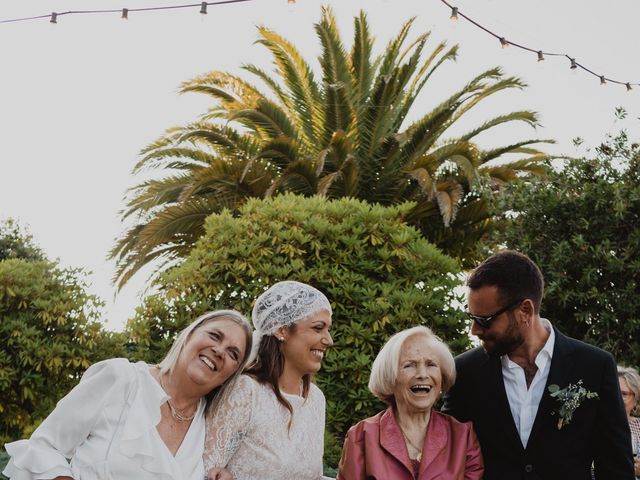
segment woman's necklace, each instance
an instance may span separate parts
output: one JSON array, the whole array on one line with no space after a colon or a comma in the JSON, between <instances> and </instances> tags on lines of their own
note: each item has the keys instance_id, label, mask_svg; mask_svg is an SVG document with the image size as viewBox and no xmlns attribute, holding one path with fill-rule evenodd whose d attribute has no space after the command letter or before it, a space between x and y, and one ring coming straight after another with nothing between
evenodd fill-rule
<instances>
[{"instance_id":1,"label":"woman's necklace","mask_svg":"<svg viewBox=\"0 0 640 480\"><path fill-rule=\"evenodd\" d=\"M167 398L167 403L170 409L171 414L174 419L181 422L190 421L194 418L197 411L197 406L193 413L193 414L186 416L184 412L174 407ZM159 375L159 382L161 387L166 391L162 381L162 377L163 376Z\"/></svg>"},{"instance_id":2,"label":"woman's necklace","mask_svg":"<svg viewBox=\"0 0 640 480\"><path fill-rule=\"evenodd\" d=\"M418 454L415 459L419 462L421 461L422 457L422 448L416 446L410 439L404 431L402 427L400 427L400 429L407 444L413 448L414 450L418 452Z\"/></svg>"}]
</instances>

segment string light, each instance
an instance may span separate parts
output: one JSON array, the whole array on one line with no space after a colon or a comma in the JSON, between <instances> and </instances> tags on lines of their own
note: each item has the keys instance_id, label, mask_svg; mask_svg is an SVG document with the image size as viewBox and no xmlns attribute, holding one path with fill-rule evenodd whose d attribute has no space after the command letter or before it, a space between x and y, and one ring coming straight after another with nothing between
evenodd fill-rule
<instances>
[{"instance_id":1,"label":"string light","mask_svg":"<svg viewBox=\"0 0 640 480\"><path fill-rule=\"evenodd\" d=\"M142 12L189 8L200 6L200 14L207 14L207 7L217 5L232 4L249 2L255 0L218 0L220 1L205 2L190 4L174 5L151 7L92 10L87 10L56 12L37 16L0 20L0 24L19 22L42 19L49 19L50 23L57 24L57 16L68 15L121 13L121 18L127 20L129 12ZM534 49L505 39L505 37L495 33L459 11L459 8L449 4L447 0L441 0L442 3L448 6L451 10L450 20L457 20L461 17L500 41L502 48L505 48L511 45L520 49L536 53L538 62L545 60L544 56L562 56L570 59L570 69L580 69L601 79L601 84L612 83L625 86L627 91L631 91L633 86L640 86L640 83L625 82L612 79L596 73L579 63L572 57L564 53L543 52L542 50ZM286 0L290 4L296 3L296 0Z\"/></svg>"},{"instance_id":2,"label":"string light","mask_svg":"<svg viewBox=\"0 0 640 480\"><path fill-rule=\"evenodd\" d=\"M49 14L28 17L0 20L0 24L21 22L49 18L51 23L57 23L57 18L61 16L68 15L101 14L120 13L122 18L127 19L129 12L145 12L200 7L202 14L204 9L206 11L206 6L212 6L250 2L255 0L219 0L192 4L170 5L153 7L149 7L114 9L86 10L73 10L62 12L53 12Z\"/></svg>"},{"instance_id":3,"label":"string light","mask_svg":"<svg viewBox=\"0 0 640 480\"><path fill-rule=\"evenodd\" d=\"M602 85L609 83L619 84L626 87L627 92L632 90L632 86L640 86L640 83L625 82L612 79L596 73L578 62L572 57L564 53L546 52L538 49L534 49L514 42L506 39L505 37L490 30L471 18L460 12L459 8L452 5L446 0L439 0L444 4L451 9L451 14L450 19L457 20L461 17L485 32L499 40L502 48L513 46L517 48L537 54L537 62L544 61L546 56L561 57L565 57L570 60L570 69L580 69L599 78Z\"/></svg>"}]
</instances>

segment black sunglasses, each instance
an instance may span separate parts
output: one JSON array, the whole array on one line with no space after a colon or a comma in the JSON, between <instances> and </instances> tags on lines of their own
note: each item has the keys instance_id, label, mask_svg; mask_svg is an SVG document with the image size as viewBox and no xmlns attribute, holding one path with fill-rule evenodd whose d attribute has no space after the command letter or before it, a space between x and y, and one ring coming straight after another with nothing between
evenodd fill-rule
<instances>
[{"instance_id":1,"label":"black sunglasses","mask_svg":"<svg viewBox=\"0 0 640 480\"><path fill-rule=\"evenodd\" d=\"M469 318L481 327L485 329L490 328L491 323L499 316L505 312L510 310L520 304L524 300L520 299L502 308L493 314L488 316L482 316L471 314L468 310L468 305L465 305L465 312Z\"/></svg>"}]
</instances>

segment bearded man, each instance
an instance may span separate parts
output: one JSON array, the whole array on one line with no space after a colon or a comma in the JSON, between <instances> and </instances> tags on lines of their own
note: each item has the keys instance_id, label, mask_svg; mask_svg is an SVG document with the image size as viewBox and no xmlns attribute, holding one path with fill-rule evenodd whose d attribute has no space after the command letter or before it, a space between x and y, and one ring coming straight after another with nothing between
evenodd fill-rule
<instances>
[{"instance_id":1,"label":"bearded man","mask_svg":"<svg viewBox=\"0 0 640 480\"><path fill-rule=\"evenodd\" d=\"M456 357L457 381L444 398L443 411L462 421L472 421L480 443L485 463L485 480L591 480L593 467L596 480L635 480L629 429L617 379L616 364L611 354L598 348L565 336L540 314L544 287L543 277L537 265L525 255L514 251L506 250L494 254L477 267L467 279L467 313L471 321L471 333L479 338L481 345Z\"/></svg>"}]
</instances>

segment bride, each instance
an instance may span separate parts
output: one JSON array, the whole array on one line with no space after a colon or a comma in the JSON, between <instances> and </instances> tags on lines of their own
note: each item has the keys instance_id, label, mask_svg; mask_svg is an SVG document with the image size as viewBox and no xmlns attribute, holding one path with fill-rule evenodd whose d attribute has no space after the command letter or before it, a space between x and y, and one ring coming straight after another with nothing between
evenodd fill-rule
<instances>
[{"instance_id":1,"label":"bride","mask_svg":"<svg viewBox=\"0 0 640 480\"><path fill-rule=\"evenodd\" d=\"M257 478L264 480L280 480L284 479L311 480L322 478L322 465L325 410L325 399L318 387L311 383L311 376L319 370L326 350L334 344L330 333L332 309L325 295L309 285L293 281L277 282L257 299L253 310L252 319L255 327L253 360L233 388L225 394L212 417L207 419L204 461L210 480L249 480Z\"/></svg>"}]
</instances>

